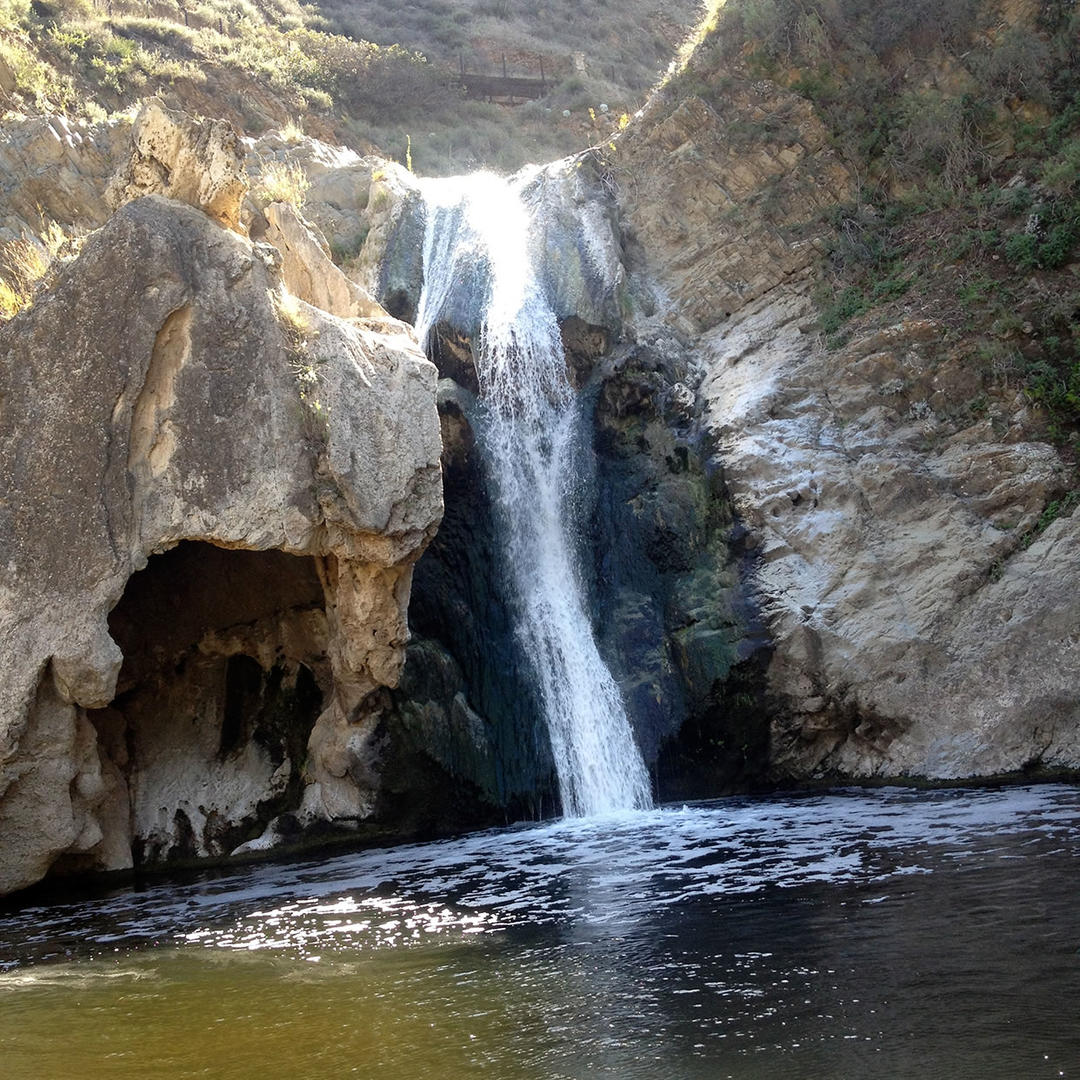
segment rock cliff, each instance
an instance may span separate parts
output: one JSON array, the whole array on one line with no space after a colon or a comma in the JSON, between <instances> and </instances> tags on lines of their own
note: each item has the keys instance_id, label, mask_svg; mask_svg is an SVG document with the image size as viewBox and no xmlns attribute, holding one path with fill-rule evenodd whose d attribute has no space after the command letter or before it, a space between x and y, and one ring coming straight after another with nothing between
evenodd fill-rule
<instances>
[{"instance_id":1,"label":"rock cliff","mask_svg":"<svg viewBox=\"0 0 1080 1080\"><path fill-rule=\"evenodd\" d=\"M561 327L569 371L592 440L575 458L577 498L582 502L582 573L600 649L621 688L635 734L662 798L707 797L756 780L765 768L764 702L757 686L769 649L740 568L744 560L719 467L710 459L686 336L660 324L627 332L623 314L642 299L628 276L609 170L602 155L589 151L531 177L522 195L532 209L532 256ZM558 807L552 760L538 695L515 625L499 514L487 487L488 466L474 430L482 409L472 354L487 286L483 262L463 269L450 286L430 350L439 369L446 513L440 532L417 567L410 620L415 636L387 724L387 772L404 814L423 801L432 785L443 785L459 810L535 817ZM403 192L380 280L383 302L414 312L423 278L419 255L420 206Z\"/></svg>"},{"instance_id":2,"label":"rock cliff","mask_svg":"<svg viewBox=\"0 0 1080 1080\"><path fill-rule=\"evenodd\" d=\"M0 242L35 234L44 215L87 241L29 307L0 330L0 644L9 660L0 687L0 894L55 874L253 851L331 826L378 822L400 832L550 812L555 792L549 749L500 585L498 530L469 423L478 407L468 339L478 326L449 314L435 333L435 369L400 319L412 319L423 280L423 214L416 180L403 168L303 137L242 139L225 123L190 119L151 101L133 121L13 120L3 128ZM662 798L704 796L760 782L1045 775L1080 768L1080 518L1059 513L1076 481L1074 459L1048 440L1045 415L1008 372L990 388L942 310L914 299L827 341L815 292L836 206L860 201L863 177L817 106L789 87L805 74L720 67L709 40L616 141L572 160L536 235L579 399L591 419L588 592L602 653L617 677ZM300 166L307 204L281 198L269 178Z\"/></svg>"},{"instance_id":3,"label":"rock cliff","mask_svg":"<svg viewBox=\"0 0 1080 1080\"><path fill-rule=\"evenodd\" d=\"M141 862L228 853L322 821L357 822L371 814L376 791L373 694L398 682L407 637L406 612L413 564L436 530L442 510L434 368L418 350L409 328L388 318L343 319L292 297L281 285L282 252L223 226L238 224L240 151L209 141L223 181L176 191L213 214L156 193L123 204L32 306L0 329L0 548L3 552L0 647L7 658L0 701L0 893L22 887L55 870L115 869ZM195 162L207 149L187 140ZM156 173L176 184L182 169Z\"/></svg>"},{"instance_id":4,"label":"rock cliff","mask_svg":"<svg viewBox=\"0 0 1080 1080\"><path fill-rule=\"evenodd\" d=\"M766 682L771 720L769 770L774 779L899 777L962 778L1080 766L1080 624L1077 520L1046 512L1073 483L1073 465L1048 441L1019 388L1000 390L989 413L977 403L983 386L970 358L931 310L911 312L891 324L855 331L843 346L826 349L811 296L825 230L821 208L852 197L856 181L809 102L776 84L718 68L706 48L683 77L655 96L637 126L620 142L615 169L639 280L653 279L656 320L690 335L712 451L754 556L749 575L774 648Z\"/></svg>"}]
</instances>

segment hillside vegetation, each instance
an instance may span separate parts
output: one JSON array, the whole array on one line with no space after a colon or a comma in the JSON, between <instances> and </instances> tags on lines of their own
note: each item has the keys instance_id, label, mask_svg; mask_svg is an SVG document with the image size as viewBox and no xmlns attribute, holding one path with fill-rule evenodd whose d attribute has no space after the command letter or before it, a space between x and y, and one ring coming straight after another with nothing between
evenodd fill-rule
<instances>
[{"instance_id":1,"label":"hillside vegetation","mask_svg":"<svg viewBox=\"0 0 1080 1080\"><path fill-rule=\"evenodd\" d=\"M548 75L560 80L574 71L573 54L581 53L587 78L607 80L617 91L641 92L652 85L696 20L701 3L684 0L662 5L653 0L631 0L616 6L570 0L437 0L388 6L375 0L321 0L319 11L340 32L355 38L368 38L382 45L406 41L434 61L445 61L456 67L463 61L468 71L497 71L505 55L511 72L536 75L542 58Z\"/></svg>"},{"instance_id":2,"label":"hillside vegetation","mask_svg":"<svg viewBox=\"0 0 1080 1080\"><path fill-rule=\"evenodd\" d=\"M511 169L580 149L606 130L597 108L607 103L612 120L636 103L662 70L697 12L697 0L678 0L660 13L652 2L625 4L616 15L597 0L536 6L523 0L440 0L392 6L329 0L321 6L281 0L0 0L0 105L5 111L56 112L95 118L124 108L152 93L185 110L228 117L252 134L299 120L306 131L362 148L372 143L403 162L409 140L414 168L425 173L452 173L483 166ZM537 75L541 59L552 88L548 99L514 108L465 98L450 79L463 60L471 71L500 71L504 54L511 74Z\"/></svg>"},{"instance_id":3,"label":"hillside vegetation","mask_svg":"<svg viewBox=\"0 0 1080 1080\"><path fill-rule=\"evenodd\" d=\"M987 394L967 405L974 414L986 409L994 391L1021 388L1044 413L1047 436L1075 454L1080 433L1080 14L1069 0L1006 2L907 0L728 0L690 63L675 77L668 90L716 100L733 77L773 81L811 101L830 131L833 144L859 182L856 201L830 210L832 242L820 274L821 327L830 348L843 344L855 329L913 314L932 316L983 373ZM793 140L780 109L747 139Z\"/></svg>"},{"instance_id":4,"label":"hillside vegetation","mask_svg":"<svg viewBox=\"0 0 1080 1080\"><path fill-rule=\"evenodd\" d=\"M931 314L985 376L986 394L967 405L975 415L1000 391L1022 390L1045 415L1045 434L1073 453L1080 429L1080 21L1075 0L846 0L713 0L695 39L699 45L665 92L696 95L721 111L725 87L733 78L776 83L811 102L859 185L856 200L830 210L831 244L820 273L821 328L828 346L840 346L856 329L911 314ZM620 6L565 0L435 0L387 7L370 0L324 0L319 7L280 0L0 0L0 103L6 110L102 117L153 93L186 110L231 118L251 134L286 125L363 149L372 145L423 173L450 173L486 166L508 170L604 140L641 98L701 9L696 0L681 0L660 10L646 0ZM510 73L536 75L541 61L552 89L546 99L513 107L465 99L449 78L462 64L471 71L500 71L504 55ZM747 141L795 139L780 108L755 130L733 132ZM34 279L35 266L7 276Z\"/></svg>"}]
</instances>

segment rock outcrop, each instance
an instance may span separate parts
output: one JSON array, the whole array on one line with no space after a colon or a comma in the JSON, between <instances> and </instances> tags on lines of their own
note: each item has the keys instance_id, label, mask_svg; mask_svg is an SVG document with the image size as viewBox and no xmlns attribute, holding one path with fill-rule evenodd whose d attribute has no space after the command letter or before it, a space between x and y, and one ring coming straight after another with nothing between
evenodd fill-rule
<instances>
[{"instance_id":1,"label":"rock outcrop","mask_svg":"<svg viewBox=\"0 0 1080 1080\"><path fill-rule=\"evenodd\" d=\"M258 836L272 817L286 830L319 819L356 821L370 812L373 796L372 695L397 682L407 637L405 614L413 565L441 518L440 441L435 405L435 370L417 350L409 328L391 321L344 321L282 294L275 249L254 244L179 202L154 195L124 205L32 307L0 330L0 541L4 570L0 599L0 647L7 659L0 700L0 893L37 881L50 868L117 868L145 859L227 853Z\"/></svg>"},{"instance_id":2,"label":"rock outcrop","mask_svg":"<svg viewBox=\"0 0 1080 1080\"><path fill-rule=\"evenodd\" d=\"M192 120L151 101L134 121L93 126L23 120L4 129L1 240L33 233L37 205L72 232L98 228L49 289L0 332L0 644L0 894L56 873L255 851L329 824L350 828L381 816L395 829L548 813L554 794L551 757L501 584L496 524L471 426L478 404L468 337L478 329L450 303L435 336L438 372L397 317L412 319L423 282L424 213L417 180L400 167L309 140L242 140L228 124ZM561 322L573 382L593 420L591 547L590 599L603 653L617 675L662 797L706 795L759 779L960 778L1080 766L1080 540L1075 517L1054 520L1053 506L1074 481L1018 391L985 401L965 358L929 313L915 311L830 349L820 338L810 291L826 233L821 211L851 198L857 183L808 102L766 81L710 72L699 57L620 138L616 151L579 154L560 189L535 181L529 197L553 199L533 242L547 254L544 283ZM304 210L251 192L248 179L273 163L301 163L309 185ZM444 474L449 506L439 536ZM471 300L475 279L454 286Z\"/></svg>"},{"instance_id":3,"label":"rock outcrop","mask_svg":"<svg viewBox=\"0 0 1080 1080\"><path fill-rule=\"evenodd\" d=\"M436 530L442 509L433 370L410 334L333 262L320 222L337 245L368 254L351 268L360 281L377 279L377 263L411 180L404 171L310 139L243 141L229 123L193 119L151 100L134 119L89 126L59 120L14 122L4 128L3 238L35 237L49 220L75 235L107 224L28 311L2 330L5 494L1 514L7 568L0 605L0 634L13 660L0 695L0 893L29 884L46 872L120 867L270 846L322 822L353 823L370 818L380 805L382 688L396 685L404 655L412 565ZM313 188L307 218L284 202L265 206L249 197L249 174L279 161L300 162Z\"/></svg>"},{"instance_id":4,"label":"rock outcrop","mask_svg":"<svg viewBox=\"0 0 1080 1080\"><path fill-rule=\"evenodd\" d=\"M287 142L275 133L247 142L247 169L257 189L260 177L269 168L284 166L301 169L307 184L302 214L306 228L325 240L347 277L367 296L381 298L395 316L410 315L386 299L401 291L400 277L408 275L407 290L415 296L423 282L417 273L422 263L423 221L410 213L417 208L417 179L402 166L374 155L362 157L347 148L331 146L311 137ZM245 223L258 235L262 225L250 200L245 212Z\"/></svg>"},{"instance_id":5,"label":"rock outcrop","mask_svg":"<svg viewBox=\"0 0 1080 1080\"><path fill-rule=\"evenodd\" d=\"M609 174L600 155L589 153L537 173L522 194L534 212L531 255L560 321L568 368L592 441L575 455L575 488L581 511L584 581L602 654L619 682L638 743L664 798L712 796L759 777L764 767L763 696L753 685L767 661L769 650L745 591L722 472L712 461L690 380L694 369L683 337L662 327L628 341L621 332L629 291ZM459 813L471 804L496 821L503 814L534 817L558 805L549 741L534 676L517 634L501 516L490 495L490 467L476 431L483 420L472 350L487 289L486 267L480 259L454 276L433 337L432 354L439 369L446 515L439 533L417 567L409 621L416 635L387 722L386 781L412 811L435 791L451 789ZM418 232L418 213L405 201L389 250L403 250ZM394 291L405 308L415 310L414 273L395 272ZM452 236L457 223L450 215L442 224Z\"/></svg>"},{"instance_id":6,"label":"rock outcrop","mask_svg":"<svg viewBox=\"0 0 1080 1080\"><path fill-rule=\"evenodd\" d=\"M711 797L758 782L767 765L766 701L760 687L772 646L761 625L745 575L744 530L736 525L723 471L708 437L701 405L693 393L693 352L669 333L658 332L621 347L599 365L583 392L593 398L596 503L591 540L595 567L597 632L604 654L620 686L644 759L652 767L657 796L664 800Z\"/></svg>"},{"instance_id":7,"label":"rock outcrop","mask_svg":"<svg viewBox=\"0 0 1080 1080\"><path fill-rule=\"evenodd\" d=\"M0 242L40 234L44 220L55 222L71 233L82 235L103 224L111 212L104 191L130 144L130 120L124 118L93 124L54 116L26 118L6 118L0 128Z\"/></svg>"},{"instance_id":8,"label":"rock outcrop","mask_svg":"<svg viewBox=\"0 0 1080 1080\"><path fill-rule=\"evenodd\" d=\"M637 317L639 327L666 322L695 338L700 397L720 468L755 558L750 576L775 649L766 681L771 717L770 772L775 779L901 777L961 778L1080 765L1080 609L1066 599L1080 590L1076 517L1046 524L1046 508L1070 486L1067 462L1040 437L1022 393L1005 394L989 412L980 402L980 382L934 318L911 317L829 351L819 337L810 296L821 228L819 209L846 197L852 181L808 103L763 80L758 82L693 66L656 99L619 147L621 194L639 276L654 280L656 318Z\"/></svg>"},{"instance_id":9,"label":"rock outcrop","mask_svg":"<svg viewBox=\"0 0 1080 1080\"><path fill-rule=\"evenodd\" d=\"M708 341L713 368L702 387L734 500L753 536L759 562L756 575L777 647L769 682L777 697L771 754L780 775L965 777L1080 764L1080 727L1074 691L1080 683L1080 614L1062 599L1077 587L1075 521L1059 520L1037 538L1032 532L1044 509L1065 487L1067 469L1052 445L1023 439L1003 442L987 423L964 416L964 366L943 347L941 327L915 320L860 339L833 354L817 348L797 328L805 307L775 298L744 314L728 332Z\"/></svg>"},{"instance_id":10,"label":"rock outcrop","mask_svg":"<svg viewBox=\"0 0 1080 1080\"><path fill-rule=\"evenodd\" d=\"M324 241L313 230L294 207L287 203L275 202L266 207L264 213L268 224L262 237L282 254L282 278L290 293L308 303L343 318L386 316L386 311L333 263Z\"/></svg>"},{"instance_id":11,"label":"rock outcrop","mask_svg":"<svg viewBox=\"0 0 1080 1080\"><path fill-rule=\"evenodd\" d=\"M127 161L112 178L105 195L113 208L142 195L160 194L185 202L202 210L221 225L235 230L239 227L241 206L248 187L245 165L245 150L238 132L228 121L198 119L168 109L159 101L152 99L142 106L133 124L131 153Z\"/></svg>"},{"instance_id":12,"label":"rock outcrop","mask_svg":"<svg viewBox=\"0 0 1080 1080\"><path fill-rule=\"evenodd\" d=\"M706 98L685 89L695 81L693 67L681 79L656 94L639 123L621 141L612 163L630 235L640 249L640 267L661 286L665 317L679 320L688 332L701 333L719 325L755 300L806 276L820 257L825 229L819 212L852 197L855 181L830 143L827 131L807 101L766 82L730 79Z\"/></svg>"}]
</instances>

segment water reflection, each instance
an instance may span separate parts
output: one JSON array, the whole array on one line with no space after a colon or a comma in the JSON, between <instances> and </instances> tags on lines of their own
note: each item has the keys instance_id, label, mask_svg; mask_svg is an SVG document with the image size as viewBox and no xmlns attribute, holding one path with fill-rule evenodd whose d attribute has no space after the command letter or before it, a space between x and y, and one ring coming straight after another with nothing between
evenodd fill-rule
<instances>
[{"instance_id":1,"label":"water reflection","mask_svg":"<svg viewBox=\"0 0 1080 1080\"><path fill-rule=\"evenodd\" d=\"M218 878L0 914L0 1053L4 1077L214 1076L228 1080L289 1072L305 1075L561 1077L901 1077L1065 1077L1080 1059L1080 917L1075 900L1080 791L1065 786L993 792L848 792L757 801L736 800L589 822L566 822L285 866L264 866Z\"/></svg>"}]
</instances>

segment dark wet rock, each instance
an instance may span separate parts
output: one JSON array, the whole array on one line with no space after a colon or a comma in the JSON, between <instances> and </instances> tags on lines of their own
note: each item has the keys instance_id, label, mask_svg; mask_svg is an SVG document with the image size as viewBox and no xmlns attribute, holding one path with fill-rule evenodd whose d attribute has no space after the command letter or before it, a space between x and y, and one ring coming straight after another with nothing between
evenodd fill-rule
<instances>
[{"instance_id":1,"label":"dark wet rock","mask_svg":"<svg viewBox=\"0 0 1080 1080\"><path fill-rule=\"evenodd\" d=\"M591 324L574 314L563 321L560 328L570 381L576 390L580 390L588 380L598 360L610 351L613 336L608 328Z\"/></svg>"},{"instance_id":2,"label":"dark wet rock","mask_svg":"<svg viewBox=\"0 0 1080 1080\"><path fill-rule=\"evenodd\" d=\"M423 260L425 227L424 202L418 191L411 190L402 197L400 207L390 229L379 270L377 299L392 316L410 324L415 322L417 308L424 282Z\"/></svg>"},{"instance_id":3,"label":"dark wet rock","mask_svg":"<svg viewBox=\"0 0 1080 1080\"><path fill-rule=\"evenodd\" d=\"M554 812L557 805L550 747L528 666L515 637L505 581L504 557L496 531L496 513L487 492L470 418L477 406L473 395L446 381L440 384L439 409L444 441L443 461L445 513L439 532L415 568L409 618L416 639L408 648L402 684L393 695L394 715L386 721L395 759L424 759L424 769L413 773L397 767L397 788L410 791L414 800L429 802L435 797L426 785L434 779L441 792L450 778L467 784L477 798L475 822Z\"/></svg>"},{"instance_id":4,"label":"dark wet rock","mask_svg":"<svg viewBox=\"0 0 1080 1080\"><path fill-rule=\"evenodd\" d=\"M660 798L712 796L759 780L765 772L768 737L763 675L769 650L748 582L750 567L738 544L739 532L721 474L701 437L687 380L692 377L680 351L638 346L624 352L595 385L596 505L592 543L596 564L596 609L601 645L622 689L645 758L653 768Z\"/></svg>"}]
</instances>

